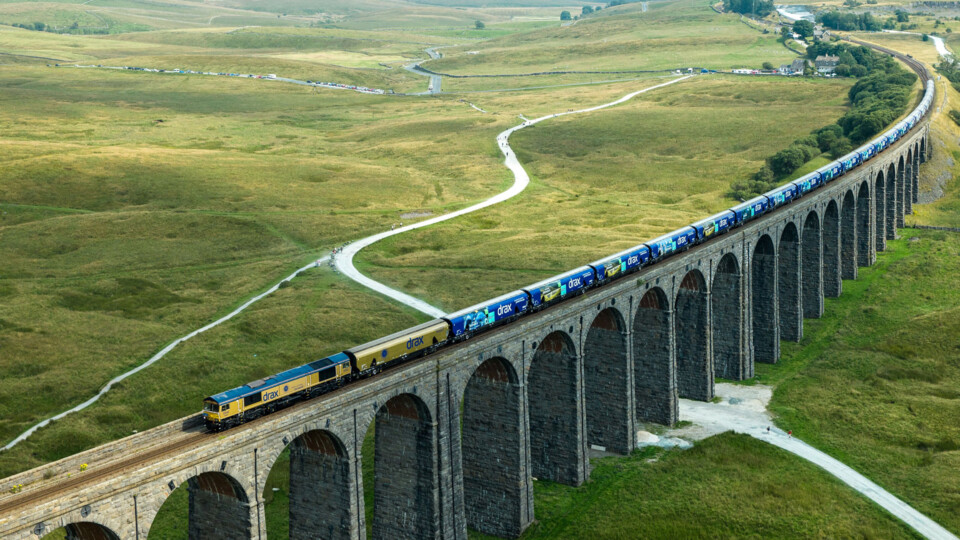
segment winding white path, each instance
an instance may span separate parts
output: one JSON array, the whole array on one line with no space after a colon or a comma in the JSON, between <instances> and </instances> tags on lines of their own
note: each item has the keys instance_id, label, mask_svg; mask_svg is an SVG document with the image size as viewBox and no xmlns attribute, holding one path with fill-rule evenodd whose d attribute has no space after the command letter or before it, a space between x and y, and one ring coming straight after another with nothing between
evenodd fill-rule
<instances>
[{"instance_id":1,"label":"winding white path","mask_svg":"<svg viewBox=\"0 0 960 540\"><path fill-rule=\"evenodd\" d=\"M337 267L351 279L432 316L439 317L446 313L427 303L385 286L360 274L352 264L352 258L359 250L385 237L453 218L508 199L521 192L529 182L529 178L510 148L506 138L513 132L546 119L571 114L594 111L622 103L639 94L674 83L690 77L686 76L662 84L631 93L613 102L579 111L560 113L525 122L498 135L500 146L506 157L506 164L515 174L515 183L510 189L479 204L409 226L372 236L350 244L343 250L344 256L336 258ZM95 395L86 401L68 410L46 419L34 425L0 449L1 451L10 449L27 438L39 429L74 412L81 411L96 402L116 384L159 361L179 344L232 319L253 304L277 290L283 282L288 282L303 272L329 260L331 256L326 256L297 270L262 293L252 298L225 316L172 342L142 364L112 379ZM294 79L288 82L301 82Z\"/></svg>"},{"instance_id":2,"label":"winding white path","mask_svg":"<svg viewBox=\"0 0 960 540\"><path fill-rule=\"evenodd\" d=\"M952 56L952 53L946 48L944 40L940 37L928 34L928 36L933 42L939 55L945 57ZM881 30L886 33L913 35L924 35L917 32L912 32L892 30Z\"/></svg>"},{"instance_id":3,"label":"winding white path","mask_svg":"<svg viewBox=\"0 0 960 540\"><path fill-rule=\"evenodd\" d=\"M873 501L925 537L936 540L957 540L957 537L938 524L848 466L778 428L772 426L773 422L766 408L772 395L772 388L764 385L745 386L719 382L716 386L716 394L723 399L718 403L703 402L680 399L680 419L692 422L692 426L671 430L670 436L699 439L726 431L745 434L781 448L820 467L866 497Z\"/></svg>"},{"instance_id":4,"label":"winding white path","mask_svg":"<svg viewBox=\"0 0 960 540\"><path fill-rule=\"evenodd\" d=\"M139 366L112 379L94 396L77 406L38 423L27 430L9 443L0 450L8 450L31 435L36 431L53 421L58 420L71 413L80 411L88 407L97 401L110 390L113 385L150 366L161 359L171 351L180 343L215 327L233 318L251 305L279 289L280 285L291 280L304 271L318 266L329 259L328 255L297 270L264 292L252 298L225 316L207 325L173 341L156 354Z\"/></svg>"},{"instance_id":5,"label":"winding white path","mask_svg":"<svg viewBox=\"0 0 960 540\"><path fill-rule=\"evenodd\" d=\"M425 227L476 211L510 199L523 191L529 183L529 176L517 159L508 142L510 135L517 131L551 118L574 114L588 113L621 104L638 95L673 84L692 77L688 75L664 83L633 92L609 103L584 109L553 114L530 120L526 120L521 124L500 133L497 137L498 146L505 157L504 163L513 173L515 180L513 185L507 190L479 203L460 210L368 237L347 245L335 259L336 266L342 273L360 284L408 306L434 317L442 317L446 312L417 298L387 286L364 275L356 269L353 263L354 256L362 249L383 239L405 232Z\"/></svg>"}]
</instances>

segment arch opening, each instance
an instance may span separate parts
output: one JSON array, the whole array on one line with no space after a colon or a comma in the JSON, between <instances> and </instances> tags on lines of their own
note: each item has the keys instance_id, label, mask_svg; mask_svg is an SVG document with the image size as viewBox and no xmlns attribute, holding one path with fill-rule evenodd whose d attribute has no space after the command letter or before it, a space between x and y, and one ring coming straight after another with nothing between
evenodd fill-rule
<instances>
[{"instance_id":1,"label":"arch opening","mask_svg":"<svg viewBox=\"0 0 960 540\"><path fill-rule=\"evenodd\" d=\"M923 150L924 138L921 138L920 145L914 155L914 162L911 194L909 212L907 213L912 213L912 203L917 203L919 199L919 180L920 164L925 163L925 151Z\"/></svg>"},{"instance_id":2,"label":"arch opening","mask_svg":"<svg viewBox=\"0 0 960 540\"><path fill-rule=\"evenodd\" d=\"M919 147L918 143L914 143L909 151L912 158L908 158L907 172L904 184L904 188L903 215L912 214L912 206L915 199L914 190L915 177L917 176L918 169L919 155L918 151Z\"/></svg>"},{"instance_id":3,"label":"arch opening","mask_svg":"<svg viewBox=\"0 0 960 540\"><path fill-rule=\"evenodd\" d=\"M746 363L743 344L743 312L741 300L742 295L740 267L734 254L728 253L722 257L716 269L711 289L711 309L713 344L713 361L715 377L736 380L743 380L753 375Z\"/></svg>"},{"instance_id":4,"label":"arch opening","mask_svg":"<svg viewBox=\"0 0 960 540\"><path fill-rule=\"evenodd\" d=\"M714 392L714 376L709 346L709 310L707 286L703 275L697 270L692 270L683 277L677 293L675 325L676 329L676 354L678 395L682 397L704 401L712 400Z\"/></svg>"},{"instance_id":5,"label":"arch opening","mask_svg":"<svg viewBox=\"0 0 960 540\"><path fill-rule=\"evenodd\" d=\"M672 425L677 421L678 407L675 383L674 360L674 340L672 314L667 296L663 290L658 287L653 287L644 294L640 301L634 318L633 331L635 406L638 421L651 422L666 425Z\"/></svg>"},{"instance_id":6,"label":"arch opening","mask_svg":"<svg viewBox=\"0 0 960 540\"><path fill-rule=\"evenodd\" d=\"M421 536L433 537L437 531L437 479L435 474L437 435L429 409L418 395L404 393L391 398L379 408L373 421L374 437L374 455L373 478L365 481L373 484L372 539L407 538Z\"/></svg>"},{"instance_id":7,"label":"arch opening","mask_svg":"<svg viewBox=\"0 0 960 540\"><path fill-rule=\"evenodd\" d=\"M583 445L582 424L578 408L582 406L581 399L578 360L575 347L570 337L564 332L557 331L548 335L538 346L531 363L528 382L531 461L533 476L575 486L582 484L586 477L586 457Z\"/></svg>"},{"instance_id":8,"label":"arch opening","mask_svg":"<svg viewBox=\"0 0 960 540\"><path fill-rule=\"evenodd\" d=\"M870 231L870 206L871 200L869 184L866 181L861 184L857 198L857 265L863 267L868 266L872 264L872 241L873 237Z\"/></svg>"},{"instance_id":9,"label":"arch opening","mask_svg":"<svg viewBox=\"0 0 960 540\"><path fill-rule=\"evenodd\" d=\"M877 252L884 251L886 247L886 219L887 215L886 208L886 199L887 201L885 178L881 170L877 175L874 190L875 220L875 231L874 236L875 248Z\"/></svg>"},{"instance_id":10,"label":"arch opening","mask_svg":"<svg viewBox=\"0 0 960 540\"><path fill-rule=\"evenodd\" d=\"M847 191L844 197L842 206L840 223L841 227L841 241L840 245L841 263L841 277L844 279L856 279L857 275L857 246L856 215L856 202L855 197L852 191Z\"/></svg>"},{"instance_id":11,"label":"arch opening","mask_svg":"<svg viewBox=\"0 0 960 540\"><path fill-rule=\"evenodd\" d=\"M887 240L892 240L896 238L896 226L897 206L898 202L897 195L897 190L898 180L901 175L900 171L904 168L903 159L901 155L896 169L892 163L889 168L885 181L886 200L885 207L885 236Z\"/></svg>"},{"instance_id":12,"label":"arch opening","mask_svg":"<svg viewBox=\"0 0 960 540\"><path fill-rule=\"evenodd\" d=\"M780 338L792 341L800 341L802 334L801 261L801 254L799 233L794 223L788 223L781 234L778 246L778 309Z\"/></svg>"},{"instance_id":13,"label":"arch opening","mask_svg":"<svg viewBox=\"0 0 960 540\"><path fill-rule=\"evenodd\" d=\"M838 206L836 201L831 200L824 211L822 232L823 244L822 250L823 260L823 293L825 297L835 298L840 296L842 289L840 254L840 223Z\"/></svg>"},{"instance_id":14,"label":"arch opening","mask_svg":"<svg viewBox=\"0 0 960 540\"><path fill-rule=\"evenodd\" d=\"M174 490L164 502L150 526L148 538L164 537L165 533L181 529L185 520L187 524L187 537L193 539L199 538L216 540L251 537L256 531L256 504L251 504L245 490L237 480L228 474L220 472L204 472L189 479Z\"/></svg>"},{"instance_id":15,"label":"arch opening","mask_svg":"<svg viewBox=\"0 0 960 540\"><path fill-rule=\"evenodd\" d=\"M464 502L467 524L470 528L485 534L503 537L518 537L532 520L532 487L526 475L526 447L522 432L523 414L521 389L516 372L505 358L495 357L484 361L473 373L464 391L462 406L461 438Z\"/></svg>"},{"instance_id":16,"label":"arch opening","mask_svg":"<svg viewBox=\"0 0 960 540\"><path fill-rule=\"evenodd\" d=\"M804 318L819 318L823 312L823 273L822 252L823 240L821 236L821 231L819 218L816 212L812 211L807 216L804 222L801 240L802 244L801 287Z\"/></svg>"},{"instance_id":17,"label":"arch opening","mask_svg":"<svg viewBox=\"0 0 960 540\"><path fill-rule=\"evenodd\" d=\"M608 451L627 454L634 448L633 439L630 434L632 426L628 397L630 392L631 378L628 371L628 351L623 318L615 308L608 308L599 312L589 327L584 345L584 388L588 444L603 447Z\"/></svg>"},{"instance_id":18,"label":"arch opening","mask_svg":"<svg viewBox=\"0 0 960 540\"><path fill-rule=\"evenodd\" d=\"M912 170L913 154L911 150L908 150L906 156L906 162L901 155L900 169L898 170L897 185L896 189L897 193L896 197L895 224L898 229L904 227L905 192L906 194L905 185L912 177Z\"/></svg>"},{"instance_id":19,"label":"arch opening","mask_svg":"<svg viewBox=\"0 0 960 540\"><path fill-rule=\"evenodd\" d=\"M350 538L351 527L356 523L358 508L351 504L356 487L350 459L346 447L336 435L326 430L312 430L294 439L277 458L270 468L262 495L268 537L296 540L316 538L318 534L324 538L337 539Z\"/></svg>"},{"instance_id":20,"label":"arch opening","mask_svg":"<svg viewBox=\"0 0 960 540\"><path fill-rule=\"evenodd\" d=\"M754 249L751 270L751 279L752 337L755 362L776 363L779 357L779 332L777 305L777 280L778 276L776 256L772 239L767 235L762 235Z\"/></svg>"},{"instance_id":21,"label":"arch opening","mask_svg":"<svg viewBox=\"0 0 960 540\"><path fill-rule=\"evenodd\" d=\"M44 534L41 538L44 540L57 540L61 539L70 540L120 540L119 535L109 528L98 523L92 522L76 522L56 529Z\"/></svg>"}]
</instances>

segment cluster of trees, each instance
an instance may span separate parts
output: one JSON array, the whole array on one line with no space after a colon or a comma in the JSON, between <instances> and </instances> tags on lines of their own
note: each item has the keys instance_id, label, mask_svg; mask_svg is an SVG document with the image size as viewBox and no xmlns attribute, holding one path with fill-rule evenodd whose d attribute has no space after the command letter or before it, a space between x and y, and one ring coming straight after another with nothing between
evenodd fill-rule
<instances>
[{"instance_id":1,"label":"cluster of trees","mask_svg":"<svg viewBox=\"0 0 960 540\"><path fill-rule=\"evenodd\" d=\"M902 113L908 104L911 88L916 80L916 75L904 69L891 57L875 53L865 47L820 42L808 47L808 55L812 58L821 55L837 56L848 65L851 72L863 73L848 93L851 109L834 124L818 129L768 158L765 165L749 180L737 182L732 187L733 196L744 200L770 190L782 183L782 179L813 158L827 152L832 159L838 158L869 139L894 122ZM958 77L960 79L960 64L955 61Z\"/></svg>"},{"instance_id":2,"label":"cluster of trees","mask_svg":"<svg viewBox=\"0 0 960 540\"><path fill-rule=\"evenodd\" d=\"M772 12L774 8L774 3L770 0L724 0L723 4L725 11L743 14L751 14L761 16L765 16Z\"/></svg>"},{"instance_id":3,"label":"cluster of trees","mask_svg":"<svg viewBox=\"0 0 960 540\"><path fill-rule=\"evenodd\" d=\"M863 13L859 14L836 11L830 11L817 15L817 20L824 26L838 30L847 31L861 30L862 31L877 31L881 30L883 26L881 22L870 13Z\"/></svg>"},{"instance_id":4,"label":"cluster of trees","mask_svg":"<svg viewBox=\"0 0 960 540\"><path fill-rule=\"evenodd\" d=\"M942 61L938 64L935 65L935 69L945 78L950 81L953 87L959 91L960 91L960 62L952 56L948 56L946 57L941 57Z\"/></svg>"},{"instance_id":5,"label":"cluster of trees","mask_svg":"<svg viewBox=\"0 0 960 540\"><path fill-rule=\"evenodd\" d=\"M76 21L66 29L59 29L41 22L27 23L15 23L9 24L0 22L0 25L6 25L33 31L43 31L53 33L62 33L86 35L91 35L110 34L109 28L80 28Z\"/></svg>"},{"instance_id":6,"label":"cluster of trees","mask_svg":"<svg viewBox=\"0 0 960 540\"><path fill-rule=\"evenodd\" d=\"M565 21L576 19L578 20L582 17L599 11L603 8L600 6L593 7L591 6L583 6L580 15L576 16L572 16L570 12L566 10L562 11L560 16L560 20ZM614 3L610 5L621 5L628 2L619 1L618 3Z\"/></svg>"},{"instance_id":7,"label":"cluster of trees","mask_svg":"<svg viewBox=\"0 0 960 540\"><path fill-rule=\"evenodd\" d=\"M812 22L805 20L800 20L795 22L791 30L787 30L787 27L783 27L782 33L783 32L785 36L787 32L791 31L797 34L804 39L809 38L814 36L814 25Z\"/></svg>"}]
</instances>

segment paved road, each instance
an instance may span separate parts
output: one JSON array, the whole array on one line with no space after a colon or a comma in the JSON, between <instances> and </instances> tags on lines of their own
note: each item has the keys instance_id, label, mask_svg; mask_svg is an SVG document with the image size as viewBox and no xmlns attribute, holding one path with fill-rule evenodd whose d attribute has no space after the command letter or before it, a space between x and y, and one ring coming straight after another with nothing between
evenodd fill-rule
<instances>
[{"instance_id":1,"label":"paved road","mask_svg":"<svg viewBox=\"0 0 960 540\"><path fill-rule=\"evenodd\" d=\"M505 165L511 170L515 179L514 184L509 189L482 202L463 209L365 238L347 245L335 259L336 266L344 275L373 290L433 317L442 317L446 312L421 300L402 292L389 287L362 274L354 266L353 259L358 251L385 238L438 223L479 210L509 199L522 192L529 183L529 176L517 159L508 142L510 135L519 130L549 119L567 115L591 112L621 104L638 95L673 84L692 77L688 75L661 84L630 93L612 102L576 111L570 111L549 115L532 120L526 120L521 124L500 133L497 137L498 146L505 157Z\"/></svg>"},{"instance_id":2,"label":"paved road","mask_svg":"<svg viewBox=\"0 0 960 540\"><path fill-rule=\"evenodd\" d=\"M773 422L766 408L773 390L763 385L747 386L719 383L716 387L716 393L723 399L718 403L701 402L684 399L680 399L680 419L692 422L693 426L675 430L670 434L677 437L700 438L727 431L745 434L781 448L819 466L852 488L875 502L926 538L938 540L958 540L955 536L938 524L848 466L778 428L772 426Z\"/></svg>"},{"instance_id":3,"label":"paved road","mask_svg":"<svg viewBox=\"0 0 960 540\"><path fill-rule=\"evenodd\" d=\"M411 64L403 65L404 69L421 76L425 76L431 78L426 92L413 93L412 95L422 95L437 94L442 92L442 78L440 75L430 74L420 70L419 67L425 60L421 60ZM429 55L431 59L439 59L443 55L437 51L437 47L425 49L425 52Z\"/></svg>"},{"instance_id":4,"label":"paved road","mask_svg":"<svg viewBox=\"0 0 960 540\"><path fill-rule=\"evenodd\" d=\"M938 36L928 35L928 36L933 42L939 55L944 57L948 56L952 56L952 53L946 48L944 40ZM917 35L922 35L922 33L891 30L883 30L883 32L896 34Z\"/></svg>"}]
</instances>

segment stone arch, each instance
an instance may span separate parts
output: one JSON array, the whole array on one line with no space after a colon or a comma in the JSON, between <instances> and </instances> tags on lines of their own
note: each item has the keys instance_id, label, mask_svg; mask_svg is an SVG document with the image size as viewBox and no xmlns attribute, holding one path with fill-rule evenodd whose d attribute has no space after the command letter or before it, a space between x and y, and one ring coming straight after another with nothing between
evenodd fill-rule
<instances>
[{"instance_id":1,"label":"stone arch","mask_svg":"<svg viewBox=\"0 0 960 540\"><path fill-rule=\"evenodd\" d=\"M205 471L191 477L179 485L186 486L188 526L187 536L191 539L203 539L222 540L251 537L258 528L255 517L257 504L251 502L241 482L230 474L218 471ZM183 511L178 507L183 501L181 488L177 487L163 503L151 522L171 521L170 512ZM170 487L174 487L171 480Z\"/></svg>"},{"instance_id":2,"label":"stone arch","mask_svg":"<svg viewBox=\"0 0 960 540\"><path fill-rule=\"evenodd\" d=\"M874 187L875 223L875 232L874 237L876 252L884 251L886 246L886 200L887 200L885 179L883 171L881 169L877 174Z\"/></svg>"},{"instance_id":3,"label":"stone arch","mask_svg":"<svg viewBox=\"0 0 960 540\"><path fill-rule=\"evenodd\" d=\"M920 142L914 155L913 174L911 184L911 196L908 200L908 213L912 213L912 204L918 202L919 198L919 176L920 164L925 162L925 153L923 149L923 146L925 138L921 136Z\"/></svg>"},{"instance_id":4,"label":"stone arch","mask_svg":"<svg viewBox=\"0 0 960 540\"><path fill-rule=\"evenodd\" d=\"M714 376L710 351L710 331L709 294L705 278L699 270L693 269L684 276L677 291L675 323L676 331L676 355L678 396L703 401L712 400L714 393Z\"/></svg>"},{"instance_id":5,"label":"stone arch","mask_svg":"<svg viewBox=\"0 0 960 540\"><path fill-rule=\"evenodd\" d=\"M815 211L810 211L804 221L801 239L801 283L803 318L820 318L823 312L823 269L822 254L823 240L821 236L821 230L819 217Z\"/></svg>"},{"instance_id":6,"label":"stone arch","mask_svg":"<svg viewBox=\"0 0 960 540\"><path fill-rule=\"evenodd\" d=\"M907 173L903 187L904 192L903 199L903 208L902 210L904 214L912 214L912 205L915 198L913 193L914 181L917 172L918 158L918 143L913 143L909 152L913 159L908 159Z\"/></svg>"},{"instance_id":7,"label":"stone arch","mask_svg":"<svg viewBox=\"0 0 960 540\"><path fill-rule=\"evenodd\" d=\"M627 333L623 317L617 309L611 307L601 310L593 320L587 333L583 351L584 373L584 388L588 444L601 446L611 451L627 455L633 448L634 442L630 432L632 411L628 410L631 379L629 375Z\"/></svg>"},{"instance_id":8,"label":"stone arch","mask_svg":"<svg viewBox=\"0 0 960 540\"><path fill-rule=\"evenodd\" d=\"M40 538L49 539L63 537L67 540L120 540L119 535L109 528L99 523L86 521L69 524L49 532Z\"/></svg>"},{"instance_id":9,"label":"stone arch","mask_svg":"<svg viewBox=\"0 0 960 540\"><path fill-rule=\"evenodd\" d=\"M401 393L386 401L375 414L374 485L374 500L372 534L374 539L433 537L437 534L438 521L437 433L430 410L419 396L409 393Z\"/></svg>"},{"instance_id":10,"label":"stone arch","mask_svg":"<svg viewBox=\"0 0 960 540\"><path fill-rule=\"evenodd\" d=\"M523 426L524 414L522 390L516 371L510 362L501 357L493 357L482 362L472 374L464 390L461 435L464 505L468 527L486 534L503 537L518 537L533 519L532 487L528 481L526 440Z\"/></svg>"},{"instance_id":11,"label":"stone arch","mask_svg":"<svg viewBox=\"0 0 960 540\"><path fill-rule=\"evenodd\" d=\"M924 135L920 137L919 146L919 163L921 164L926 162L927 156L927 148L926 141L929 133L925 133Z\"/></svg>"},{"instance_id":12,"label":"stone arch","mask_svg":"<svg viewBox=\"0 0 960 540\"><path fill-rule=\"evenodd\" d=\"M885 209L886 214L885 225L886 240L892 240L896 238L897 220L897 210L898 202L897 195L898 187L897 189L898 180L902 175L902 170L904 166L903 157L900 155L896 168L892 163L889 169L885 181L886 200Z\"/></svg>"},{"instance_id":13,"label":"stone arch","mask_svg":"<svg viewBox=\"0 0 960 540\"><path fill-rule=\"evenodd\" d=\"M720 260L716 268L711 289L711 310L713 346L713 361L715 377L742 381L750 376L743 352L743 312L740 268L736 257L731 253L727 253Z\"/></svg>"},{"instance_id":14,"label":"stone arch","mask_svg":"<svg viewBox=\"0 0 960 540\"><path fill-rule=\"evenodd\" d=\"M856 215L856 200L852 190L848 190L844 196L840 217L841 239L840 247L841 263L841 277L844 279L856 279L857 275L857 246Z\"/></svg>"},{"instance_id":15,"label":"stone arch","mask_svg":"<svg viewBox=\"0 0 960 540\"><path fill-rule=\"evenodd\" d=\"M893 171L891 175L889 170L886 178L887 186L887 205L886 209L887 213L887 240L894 240L897 236L897 209L901 205L898 193L903 190L898 185L903 181L903 170L905 166L903 162L902 154L896 162L896 169L891 164L890 166Z\"/></svg>"},{"instance_id":16,"label":"stone arch","mask_svg":"<svg viewBox=\"0 0 960 540\"><path fill-rule=\"evenodd\" d=\"M579 363L574 342L566 332L556 331L546 336L536 347L529 370L528 381L530 440L532 473L535 477L575 486L581 484L586 478L586 454L583 439L581 409L582 405Z\"/></svg>"},{"instance_id":17,"label":"stone arch","mask_svg":"<svg viewBox=\"0 0 960 540\"><path fill-rule=\"evenodd\" d=\"M835 298L840 296L842 289L840 254L840 222L838 206L836 200L830 200L824 211L822 229L823 245L822 249L823 257L823 293L825 297Z\"/></svg>"},{"instance_id":18,"label":"stone arch","mask_svg":"<svg viewBox=\"0 0 960 540\"><path fill-rule=\"evenodd\" d=\"M634 378L636 413L638 420L670 425L677 421L677 403L674 346L673 316L668 297L660 287L652 287L640 299L633 324Z\"/></svg>"},{"instance_id":19,"label":"stone arch","mask_svg":"<svg viewBox=\"0 0 960 540\"><path fill-rule=\"evenodd\" d=\"M908 149L906 153L906 162L901 156L901 167L898 171L897 186L897 199L895 215L896 228L902 228L904 225L905 193L905 184L912 178L912 170L913 154L912 149Z\"/></svg>"},{"instance_id":20,"label":"stone arch","mask_svg":"<svg viewBox=\"0 0 960 540\"><path fill-rule=\"evenodd\" d=\"M349 539L357 523L359 510L354 494L357 488L350 455L345 445L337 435L326 429L313 429L295 438L285 447L289 449L289 460L286 464L289 474L288 536L291 540L312 539L318 536L331 539ZM279 456L271 463L268 478L283 461ZM264 493L265 500L270 494ZM264 491L268 487L264 481Z\"/></svg>"},{"instance_id":21,"label":"stone arch","mask_svg":"<svg viewBox=\"0 0 960 540\"><path fill-rule=\"evenodd\" d=\"M800 341L802 334L801 261L800 235L795 224L789 221L782 231L778 245L778 301L779 331L781 340Z\"/></svg>"},{"instance_id":22,"label":"stone arch","mask_svg":"<svg viewBox=\"0 0 960 540\"><path fill-rule=\"evenodd\" d=\"M754 249L751 267L751 280L752 284L751 297L753 342L755 362L776 363L779 357L779 331L777 305L777 280L778 276L776 254L772 239L766 234L760 237Z\"/></svg>"},{"instance_id":23,"label":"stone arch","mask_svg":"<svg viewBox=\"0 0 960 540\"><path fill-rule=\"evenodd\" d=\"M871 250L872 244L872 236L870 232L870 208L871 200L869 183L865 181L861 183L857 197L857 209L856 224L857 232L856 236L857 240L857 265L863 267L868 266L872 264Z\"/></svg>"}]
</instances>

